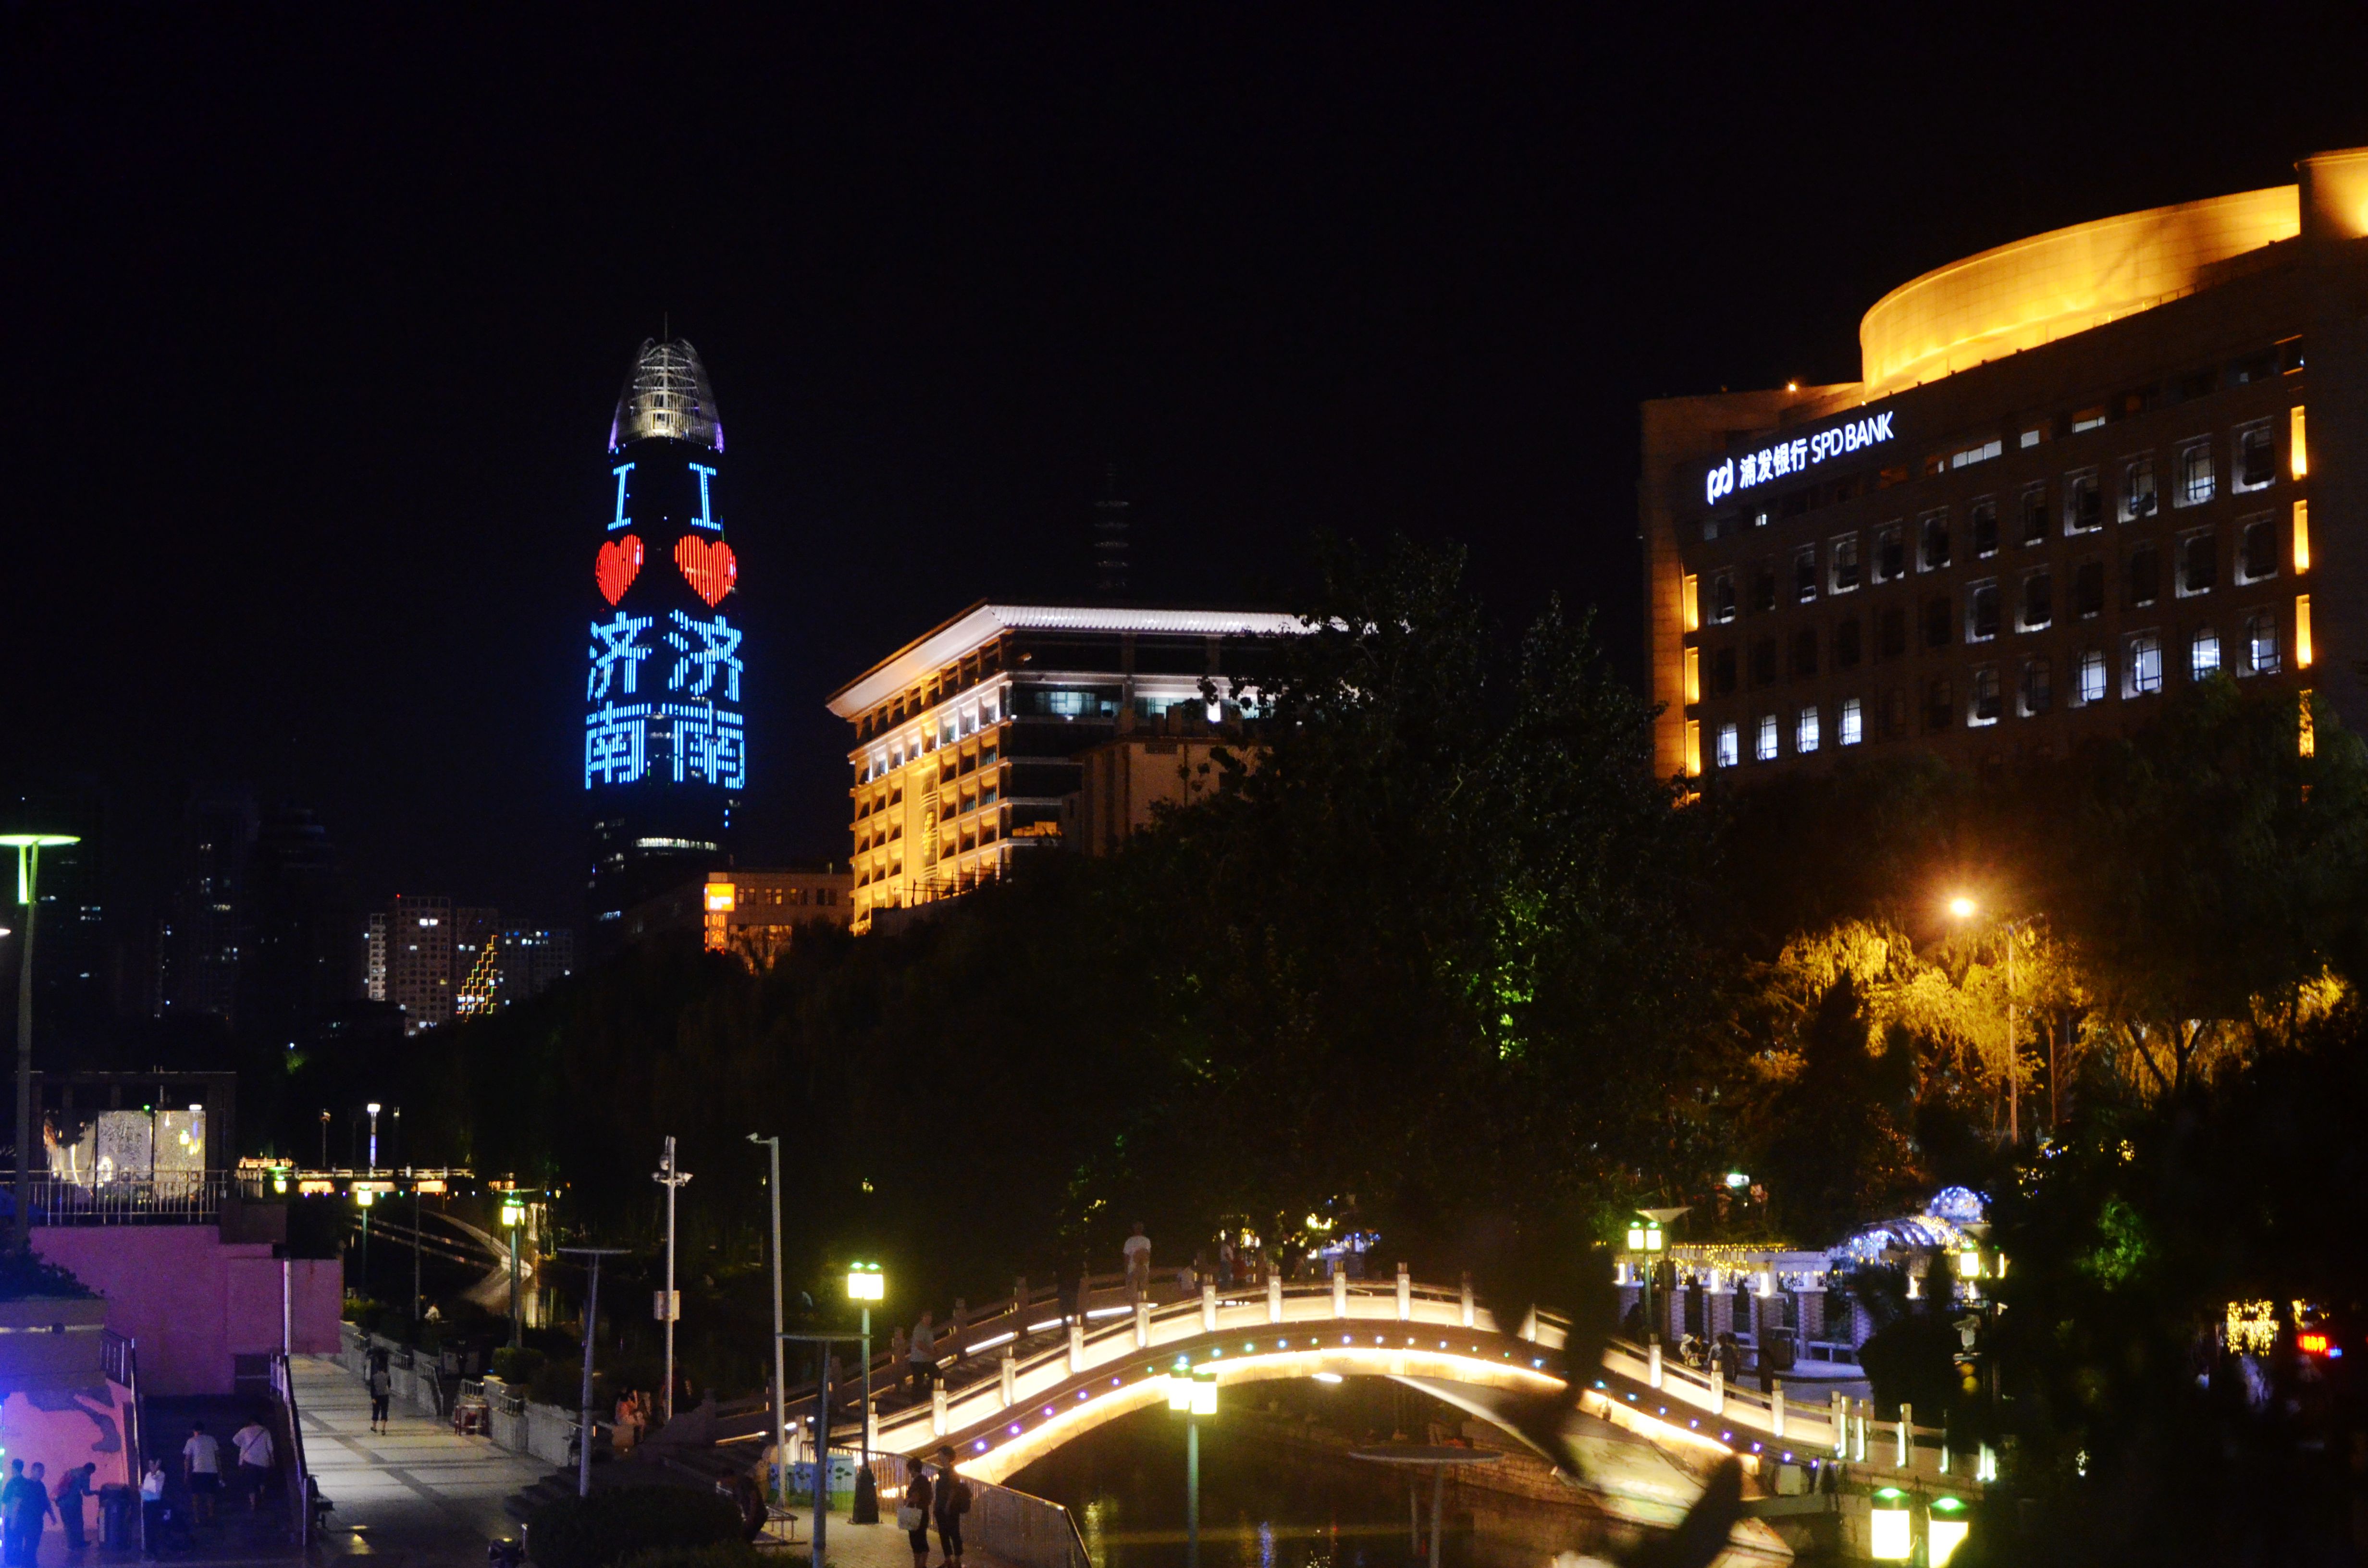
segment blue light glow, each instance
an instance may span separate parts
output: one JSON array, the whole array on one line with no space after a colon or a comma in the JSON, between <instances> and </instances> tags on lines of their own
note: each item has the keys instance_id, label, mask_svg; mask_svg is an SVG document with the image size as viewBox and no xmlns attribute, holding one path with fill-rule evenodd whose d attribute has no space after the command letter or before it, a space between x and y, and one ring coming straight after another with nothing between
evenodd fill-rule
<instances>
[{"instance_id":1,"label":"blue light glow","mask_svg":"<svg viewBox=\"0 0 2368 1568\"><path fill-rule=\"evenodd\" d=\"M620 609L610 622L592 622L589 629L595 641L587 654L591 661L586 695L587 702L608 699L618 665L622 664L621 693L629 695L636 693L638 664L652 655L653 650L638 645L639 635L654 627L654 617L629 617ZM736 663L732 695L737 699Z\"/></svg>"},{"instance_id":2,"label":"blue light glow","mask_svg":"<svg viewBox=\"0 0 2368 1568\"><path fill-rule=\"evenodd\" d=\"M585 746L585 787L589 790L597 782L615 785L632 784L647 773L649 703L621 706L608 704L587 715Z\"/></svg>"},{"instance_id":3,"label":"blue light glow","mask_svg":"<svg viewBox=\"0 0 2368 1568\"><path fill-rule=\"evenodd\" d=\"M740 700L739 679L744 665L734 654L742 635L721 615L707 622L678 609L669 611L669 619L680 630L665 632L664 641L680 654L670 668L667 679L667 691L686 691L693 697L710 696L719 668L726 674L724 699L734 701ZM695 650L684 632L699 637L700 646Z\"/></svg>"},{"instance_id":4,"label":"blue light glow","mask_svg":"<svg viewBox=\"0 0 2368 1568\"><path fill-rule=\"evenodd\" d=\"M699 476L700 494L700 507L698 515L689 519L690 525L721 532L722 524L712 517L710 491L711 481L715 476L717 469L691 462L689 469Z\"/></svg>"},{"instance_id":5,"label":"blue light glow","mask_svg":"<svg viewBox=\"0 0 2368 1568\"><path fill-rule=\"evenodd\" d=\"M671 733L672 778L677 783L697 780L734 790L745 787L746 748L743 715L704 705L693 706L668 703L658 710L668 722Z\"/></svg>"},{"instance_id":6,"label":"blue light glow","mask_svg":"<svg viewBox=\"0 0 2368 1568\"><path fill-rule=\"evenodd\" d=\"M632 520L625 513L627 492L627 476L635 465L629 462L615 467L612 472L617 483L614 519L609 527L611 532L629 527Z\"/></svg>"}]
</instances>

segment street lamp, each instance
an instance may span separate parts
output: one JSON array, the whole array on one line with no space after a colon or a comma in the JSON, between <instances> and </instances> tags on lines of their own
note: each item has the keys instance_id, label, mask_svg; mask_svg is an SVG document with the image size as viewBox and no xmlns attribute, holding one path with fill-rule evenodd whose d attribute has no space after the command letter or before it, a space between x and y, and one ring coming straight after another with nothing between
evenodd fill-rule
<instances>
[{"instance_id":1,"label":"street lamp","mask_svg":"<svg viewBox=\"0 0 2368 1568\"><path fill-rule=\"evenodd\" d=\"M876 1482L870 1466L869 1443L872 1426L872 1402L870 1365L871 1353L871 1304L884 1300L884 1276L878 1263L851 1262L846 1278L847 1296L860 1308L862 1375L859 1446L860 1454L852 1517L855 1523L877 1522Z\"/></svg>"},{"instance_id":2,"label":"street lamp","mask_svg":"<svg viewBox=\"0 0 2368 1568\"><path fill-rule=\"evenodd\" d=\"M1648 1348L1660 1341L1659 1324L1654 1314L1652 1293L1653 1278L1657 1267L1658 1256L1666 1248L1666 1236L1663 1227L1688 1212L1691 1206L1640 1209L1635 1211L1645 1223L1628 1227L1629 1250L1646 1254L1642 1298L1646 1327L1646 1345Z\"/></svg>"},{"instance_id":3,"label":"street lamp","mask_svg":"<svg viewBox=\"0 0 2368 1568\"><path fill-rule=\"evenodd\" d=\"M369 1174L374 1176L378 1142L378 1119L382 1107L379 1102L369 1102L365 1108L370 1119L370 1126L368 1147Z\"/></svg>"},{"instance_id":4,"label":"street lamp","mask_svg":"<svg viewBox=\"0 0 2368 1568\"><path fill-rule=\"evenodd\" d=\"M509 1282L510 1346L517 1350L522 1344L519 1305L519 1231L525 1220L525 1210L513 1187L505 1197L500 1212L501 1223L509 1234Z\"/></svg>"},{"instance_id":5,"label":"street lamp","mask_svg":"<svg viewBox=\"0 0 2368 1568\"><path fill-rule=\"evenodd\" d=\"M631 1249L618 1248L579 1247L560 1249L564 1254L586 1257L589 1261L589 1279L583 1323L583 1362L581 1379L578 1450L578 1496L589 1496L591 1459L597 1429L593 1407L594 1374L594 1348L596 1341L599 1266L603 1256L620 1256Z\"/></svg>"},{"instance_id":6,"label":"street lamp","mask_svg":"<svg viewBox=\"0 0 2368 1568\"><path fill-rule=\"evenodd\" d=\"M2017 935L2021 927L2030 923L2027 916L2003 922L2000 927L2006 950L2008 1096L2009 1146L2019 1147L2019 1043L2014 977L2014 959ZM1959 893L1949 900L1948 908L1952 916L1961 921L1972 919L1978 912L1978 905L1973 898ZM2055 1093L2055 1070L2051 1030L2051 1096Z\"/></svg>"},{"instance_id":7,"label":"street lamp","mask_svg":"<svg viewBox=\"0 0 2368 1568\"><path fill-rule=\"evenodd\" d=\"M24 926L19 956L16 1101L16 1147L17 1153L14 1187L14 1228L18 1249L29 1248L31 1163L28 1153L34 1146L31 1096L32 1051L33 973L37 889L40 852L44 847L71 846L81 842L76 835L34 834L0 835L0 846L17 849L17 902L25 907Z\"/></svg>"},{"instance_id":8,"label":"street lamp","mask_svg":"<svg viewBox=\"0 0 2368 1568\"><path fill-rule=\"evenodd\" d=\"M362 1294L367 1296L370 1289L368 1274L368 1244L370 1230L370 1210L373 1204L375 1194L367 1184L357 1184L354 1195L360 1212L361 1237L360 1255L360 1286Z\"/></svg>"},{"instance_id":9,"label":"street lamp","mask_svg":"<svg viewBox=\"0 0 2368 1568\"><path fill-rule=\"evenodd\" d=\"M1943 1568L1969 1534L1969 1520L1964 1517L1965 1506L1962 1499L1945 1494L1933 1497L1930 1503L1927 1520L1926 1560L1930 1568Z\"/></svg>"},{"instance_id":10,"label":"street lamp","mask_svg":"<svg viewBox=\"0 0 2368 1568\"><path fill-rule=\"evenodd\" d=\"M676 1287L676 1199L679 1188L692 1178L677 1168L676 1140L671 1134L666 1138L660 1170L652 1178L666 1187L667 1214L666 1289L660 1300L658 1315L665 1324L664 1356L666 1384L664 1418L670 1423L675 1409L675 1326L679 1315L679 1293Z\"/></svg>"},{"instance_id":11,"label":"street lamp","mask_svg":"<svg viewBox=\"0 0 2368 1568\"><path fill-rule=\"evenodd\" d=\"M1191 1368L1186 1358L1180 1357L1166 1380L1169 1412L1185 1420L1187 1436L1187 1514L1188 1545L1187 1568L1199 1568L1199 1431L1201 1419L1216 1415L1218 1409L1218 1382L1213 1367Z\"/></svg>"},{"instance_id":12,"label":"street lamp","mask_svg":"<svg viewBox=\"0 0 2368 1568\"><path fill-rule=\"evenodd\" d=\"M773 1392L777 1498L785 1509L789 1501L788 1453L786 1445L785 1372L783 1339L782 1270L780 1250L780 1138L747 1133L748 1142L768 1146L770 1162L768 1186L771 1213L771 1242L774 1347ZM813 1555L819 1561L819 1551Z\"/></svg>"},{"instance_id":13,"label":"street lamp","mask_svg":"<svg viewBox=\"0 0 2368 1568\"><path fill-rule=\"evenodd\" d=\"M1874 1493L1871 1505L1869 1555L1877 1562L1907 1562L1913 1555L1912 1524L1907 1494L1896 1487L1882 1487Z\"/></svg>"}]
</instances>

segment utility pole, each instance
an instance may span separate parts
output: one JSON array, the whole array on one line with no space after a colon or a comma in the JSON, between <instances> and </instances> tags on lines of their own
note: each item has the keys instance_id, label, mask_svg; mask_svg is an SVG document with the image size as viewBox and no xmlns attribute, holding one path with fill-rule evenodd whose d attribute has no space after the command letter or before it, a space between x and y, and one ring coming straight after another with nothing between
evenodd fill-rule
<instances>
[{"instance_id":1,"label":"utility pole","mask_svg":"<svg viewBox=\"0 0 2368 1568\"><path fill-rule=\"evenodd\" d=\"M676 1200L677 1190L692 1177L677 1170L675 1136L666 1136L660 1171L652 1178L666 1187L666 1252L665 1289L659 1300L658 1316L664 1324L664 1354L666 1383L663 1410L665 1420L670 1422L675 1409L676 1382L675 1363L675 1325L679 1314L679 1295L676 1286L677 1226Z\"/></svg>"},{"instance_id":2,"label":"utility pole","mask_svg":"<svg viewBox=\"0 0 2368 1568\"><path fill-rule=\"evenodd\" d=\"M768 1145L770 1161L768 1185L771 1219L771 1255L774 1339L773 1399L776 1462L776 1494L784 1508L789 1501L784 1377L782 1268L780 1250L780 1172L779 1138L749 1133L748 1142ZM821 1561L818 1549L814 1557Z\"/></svg>"},{"instance_id":3,"label":"utility pole","mask_svg":"<svg viewBox=\"0 0 2368 1568\"><path fill-rule=\"evenodd\" d=\"M579 1496L588 1496L591 1458L596 1428L593 1405L595 1338L597 1324L599 1262L603 1256L621 1255L627 1248L563 1248L561 1253L589 1257L589 1282L583 1325L584 1354L581 1383L578 1472Z\"/></svg>"},{"instance_id":4,"label":"utility pole","mask_svg":"<svg viewBox=\"0 0 2368 1568\"><path fill-rule=\"evenodd\" d=\"M38 834L0 835L0 844L17 848L18 901L24 907L24 922L21 935L17 1006L14 1201L14 1242L18 1251L29 1251L31 1211L31 1154L40 1141L35 1132L31 1090L34 978L33 961L40 850L44 846L69 846L81 842L77 836Z\"/></svg>"}]
</instances>

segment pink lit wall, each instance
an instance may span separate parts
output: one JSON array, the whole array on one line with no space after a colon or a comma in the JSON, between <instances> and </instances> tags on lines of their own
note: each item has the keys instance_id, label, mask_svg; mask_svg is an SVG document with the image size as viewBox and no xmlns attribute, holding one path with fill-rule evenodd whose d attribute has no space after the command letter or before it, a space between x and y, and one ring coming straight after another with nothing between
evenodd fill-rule
<instances>
[{"instance_id":1,"label":"pink lit wall","mask_svg":"<svg viewBox=\"0 0 2368 1568\"><path fill-rule=\"evenodd\" d=\"M63 1267L107 1300L107 1327L135 1341L142 1394L226 1394L233 1392L235 1355L269 1353L281 1346L281 1263L268 1243L223 1244L211 1225L34 1226L33 1250L45 1260ZM341 1266L336 1259L286 1261L292 1301L293 1350L299 1354L336 1351L342 1300Z\"/></svg>"},{"instance_id":2,"label":"pink lit wall","mask_svg":"<svg viewBox=\"0 0 2368 1568\"><path fill-rule=\"evenodd\" d=\"M34 1392L10 1392L0 1403L0 1450L7 1457L47 1465L46 1483L53 1489L68 1468L88 1461L97 1465L91 1489L111 1483L131 1483L124 1439L129 1392L102 1381L89 1390L42 1389ZM95 1509L85 1505L85 1523L96 1527Z\"/></svg>"}]
</instances>

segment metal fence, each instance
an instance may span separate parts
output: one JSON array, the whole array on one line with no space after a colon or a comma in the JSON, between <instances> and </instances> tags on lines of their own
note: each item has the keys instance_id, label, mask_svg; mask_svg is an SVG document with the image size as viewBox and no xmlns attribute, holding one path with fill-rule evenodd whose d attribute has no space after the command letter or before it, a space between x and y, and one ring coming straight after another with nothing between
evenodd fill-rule
<instances>
[{"instance_id":1,"label":"metal fence","mask_svg":"<svg viewBox=\"0 0 2368 1568\"><path fill-rule=\"evenodd\" d=\"M216 1221L233 1178L227 1172L120 1177L95 1186L46 1176L30 1181L28 1209L32 1223L42 1225L180 1224ZM11 1191L0 1184L0 1194Z\"/></svg>"}]
</instances>

